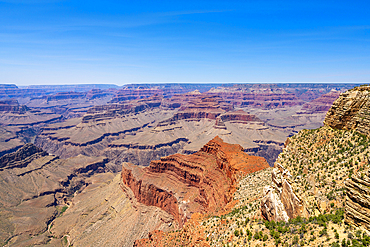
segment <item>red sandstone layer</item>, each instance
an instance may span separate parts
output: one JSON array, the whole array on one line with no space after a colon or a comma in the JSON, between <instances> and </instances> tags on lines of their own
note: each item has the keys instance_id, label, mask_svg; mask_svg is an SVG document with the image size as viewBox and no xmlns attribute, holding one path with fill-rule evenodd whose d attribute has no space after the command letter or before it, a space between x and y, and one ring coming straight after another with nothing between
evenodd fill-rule
<instances>
[{"instance_id":1,"label":"red sandstone layer","mask_svg":"<svg viewBox=\"0 0 370 247\"><path fill-rule=\"evenodd\" d=\"M152 161L149 167L143 168L129 164L125 164L122 171L122 182L132 190L137 200L142 203L147 205L159 207L174 216L181 226L189 219L192 214L197 213L215 212L223 208L226 204L232 200L232 195L235 191L236 179L236 174L239 172L249 173L270 167L265 159L261 157L251 156L245 153L240 145L224 143L219 137L216 137L209 142L199 151L193 154L189 155L174 154L156 161Z\"/></svg>"}]
</instances>

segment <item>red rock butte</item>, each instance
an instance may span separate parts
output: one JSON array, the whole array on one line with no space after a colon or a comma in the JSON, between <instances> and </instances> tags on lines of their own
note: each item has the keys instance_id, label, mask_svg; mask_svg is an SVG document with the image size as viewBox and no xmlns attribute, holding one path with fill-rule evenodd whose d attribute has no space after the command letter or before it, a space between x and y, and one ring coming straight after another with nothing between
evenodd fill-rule
<instances>
[{"instance_id":1,"label":"red rock butte","mask_svg":"<svg viewBox=\"0 0 370 247\"><path fill-rule=\"evenodd\" d=\"M197 152L191 155L175 154L151 162L149 167L143 168L128 163L124 163L121 175L124 184L131 189L138 201L146 205L159 207L163 210L173 215L181 226L195 213L205 213L216 212L222 209L225 205L231 201L237 182L238 173L252 173L269 167L267 161L261 157L251 156L245 153L242 147L237 144L231 144L225 143L218 135Z\"/></svg>"}]
</instances>

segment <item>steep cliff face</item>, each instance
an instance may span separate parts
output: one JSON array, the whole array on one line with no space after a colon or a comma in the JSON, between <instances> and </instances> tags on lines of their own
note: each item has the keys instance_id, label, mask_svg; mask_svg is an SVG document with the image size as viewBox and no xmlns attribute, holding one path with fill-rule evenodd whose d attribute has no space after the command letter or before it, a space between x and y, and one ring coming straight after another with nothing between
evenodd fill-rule
<instances>
[{"instance_id":1,"label":"steep cliff face","mask_svg":"<svg viewBox=\"0 0 370 247\"><path fill-rule=\"evenodd\" d=\"M368 180L369 150L369 123L370 101L369 94L370 86L362 86L348 91L340 95L328 112L325 119L325 126L315 130L303 130L294 136L287 139L285 147L275 163L275 167L272 174L272 180L274 187L274 192L278 194L280 201L271 204L272 196L266 196L262 203L262 214L269 220L278 218L279 213L272 214L273 209L277 208L280 202L284 205L284 210L290 219L299 216L307 217L311 215L323 214L332 210L334 206L341 206L345 208L347 222L359 225L369 225L369 204L367 200L368 191L366 186L370 185ZM346 194L342 192L344 187L348 190ZM351 178L343 183L347 177Z\"/></svg>"},{"instance_id":2,"label":"steep cliff face","mask_svg":"<svg viewBox=\"0 0 370 247\"><path fill-rule=\"evenodd\" d=\"M345 187L347 191L346 195L345 208L346 215L345 220L347 223L352 224L358 226L363 226L369 230L370 230L370 172L367 168L367 170L359 172L353 175L350 179L345 182Z\"/></svg>"},{"instance_id":3,"label":"steep cliff face","mask_svg":"<svg viewBox=\"0 0 370 247\"><path fill-rule=\"evenodd\" d=\"M292 187L292 177L289 171L283 167L280 163L276 162L274 168L272 172L272 181L273 189L268 186L265 189L264 197L261 201L261 213L263 218L270 221L272 220L277 221L287 221L298 216L305 217L311 216L306 203L297 193L295 193Z\"/></svg>"},{"instance_id":4,"label":"steep cliff face","mask_svg":"<svg viewBox=\"0 0 370 247\"><path fill-rule=\"evenodd\" d=\"M277 222L279 221L283 221L287 222L289 220L289 216L288 216L286 211L285 210L284 205L281 201L280 197L274 190L274 189L269 186L266 186L263 191L263 197L261 200L261 216L265 219L269 221L273 220Z\"/></svg>"},{"instance_id":5,"label":"steep cliff face","mask_svg":"<svg viewBox=\"0 0 370 247\"><path fill-rule=\"evenodd\" d=\"M335 129L354 130L360 133L370 136L370 86L360 86L341 94L338 99L334 102L325 119L323 123Z\"/></svg>"},{"instance_id":6,"label":"steep cliff face","mask_svg":"<svg viewBox=\"0 0 370 247\"><path fill-rule=\"evenodd\" d=\"M131 189L138 201L145 204L159 207L172 215L181 225L189 219L192 214L199 212L213 212L219 210L230 201L235 190L237 172L249 173L270 167L263 158L259 157L250 156L243 152L242 146L224 143L218 136L209 142L198 152L190 155L185 155L177 154L162 158L161 160L151 162L150 166L146 168L142 168L128 164L125 164L122 171L122 177L123 183Z\"/></svg>"}]
</instances>

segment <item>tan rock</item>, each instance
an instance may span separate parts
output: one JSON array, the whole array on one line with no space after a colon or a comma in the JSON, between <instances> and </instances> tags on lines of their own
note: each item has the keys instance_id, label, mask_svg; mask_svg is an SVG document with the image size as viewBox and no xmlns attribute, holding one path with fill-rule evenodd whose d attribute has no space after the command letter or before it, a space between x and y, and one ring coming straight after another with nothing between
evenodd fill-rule
<instances>
[{"instance_id":1,"label":"tan rock","mask_svg":"<svg viewBox=\"0 0 370 247\"><path fill-rule=\"evenodd\" d=\"M341 94L338 99L334 102L332 107L329 110L323 123L335 129L355 130L363 134L370 136L370 86L360 86Z\"/></svg>"},{"instance_id":2,"label":"tan rock","mask_svg":"<svg viewBox=\"0 0 370 247\"><path fill-rule=\"evenodd\" d=\"M269 186L266 186L263 192L264 196L261 201L261 212L262 216L265 220L272 221L270 220L279 221L283 221L288 222L289 218L283 204L280 199L279 195L274 191L274 189Z\"/></svg>"},{"instance_id":3,"label":"tan rock","mask_svg":"<svg viewBox=\"0 0 370 247\"><path fill-rule=\"evenodd\" d=\"M345 221L351 224L359 226L365 226L369 231L370 227L370 186L369 169L360 173L353 175L351 179L347 180L345 183L345 187L347 190L347 195L345 203Z\"/></svg>"}]
</instances>

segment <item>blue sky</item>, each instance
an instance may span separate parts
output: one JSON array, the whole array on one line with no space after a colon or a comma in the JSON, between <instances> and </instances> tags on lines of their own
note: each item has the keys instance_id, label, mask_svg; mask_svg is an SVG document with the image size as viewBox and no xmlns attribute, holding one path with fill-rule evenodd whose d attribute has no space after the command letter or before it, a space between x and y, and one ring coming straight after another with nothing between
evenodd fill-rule
<instances>
[{"instance_id":1,"label":"blue sky","mask_svg":"<svg viewBox=\"0 0 370 247\"><path fill-rule=\"evenodd\" d=\"M370 1L322 1L266 1L262 0L246 1L100 1L9 0L0 1L0 83L14 83L18 85L43 84L108 83L120 85L127 83L154 82L370 82Z\"/></svg>"}]
</instances>

